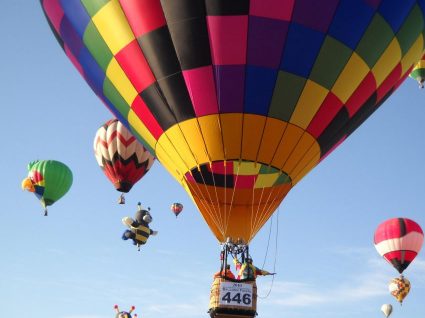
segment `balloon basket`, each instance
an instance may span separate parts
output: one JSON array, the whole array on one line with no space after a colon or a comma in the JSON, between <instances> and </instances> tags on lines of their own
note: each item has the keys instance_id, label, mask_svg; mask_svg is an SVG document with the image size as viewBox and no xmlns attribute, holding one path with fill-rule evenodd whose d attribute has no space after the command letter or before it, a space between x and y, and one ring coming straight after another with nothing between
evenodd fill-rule
<instances>
[{"instance_id":1,"label":"balloon basket","mask_svg":"<svg viewBox=\"0 0 425 318\"><path fill-rule=\"evenodd\" d=\"M215 278L211 288L209 308L209 313L211 318L254 318L257 314L256 310L257 308L257 287L255 281L242 281L227 279L218 277Z\"/></svg>"}]
</instances>

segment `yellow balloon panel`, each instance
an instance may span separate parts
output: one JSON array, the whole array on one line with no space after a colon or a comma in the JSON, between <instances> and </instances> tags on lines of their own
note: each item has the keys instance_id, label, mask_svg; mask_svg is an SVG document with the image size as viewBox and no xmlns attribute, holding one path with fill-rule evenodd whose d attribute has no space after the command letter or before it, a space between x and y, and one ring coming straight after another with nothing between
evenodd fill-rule
<instances>
[{"instance_id":1,"label":"yellow balloon panel","mask_svg":"<svg viewBox=\"0 0 425 318\"><path fill-rule=\"evenodd\" d=\"M264 129L263 137L263 141L260 146L257 161L266 164L270 164L275 154L281 140L282 135L286 128L288 124L285 122L272 118L267 118L267 120Z\"/></svg>"},{"instance_id":2,"label":"yellow balloon panel","mask_svg":"<svg viewBox=\"0 0 425 318\"><path fill-rule=\"evenodd\" d=\"M235 159L240 158L241 150L242 126L242 122L243 114L228 113L230 114L220 114L221 127L222 129L225 155L226 159Z\"/></svg>"},{"instance_id":3,"label":"yellow balloon panel","mask_svg":"<svg viewBox=\"0 0 425 318\"><path fill-rule=\"evenodd\" d=\"M246 114L244 117L243 124L242 149L241 157L245 160L249 160L256 161L257 157L258 151L262 142L263 133L266 117L257 115Z\"/></svg>"}]
</instances>

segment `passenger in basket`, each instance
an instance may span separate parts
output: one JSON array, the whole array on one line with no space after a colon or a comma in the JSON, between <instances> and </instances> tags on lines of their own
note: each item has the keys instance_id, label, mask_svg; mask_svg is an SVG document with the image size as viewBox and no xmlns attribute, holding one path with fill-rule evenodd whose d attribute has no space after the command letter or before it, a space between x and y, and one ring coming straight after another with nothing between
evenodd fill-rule
<instances>
[{"instance_id":1,"label":"passenger in basket","mask_svg":"<svg viewBox=\"0 0 425 318\"><path fill-rule=\"evenodd\" d=\"M233 259L235 265L238 272L237 279L240 280L255 280L258 275L264 276L269 275L275 275L275 273L271 273L265 270L260 269L253 265L251 257L247 257L244 262L245 263L242 263L236 258Z\"/></svg>"},{"instance_id":2,"label":"passenger in basket","mask_svg":"<svg viewBox=\"0 0 425 318\"><path fill-rule=\"evenodd\" d=\"M221 277L224 278L235 279L235 277L233 273L232 273L230 269L230 265L226 265L225 270L224 268L221 272L219 271L214 274L214 279L217 278Z\"/></svg>"}]
</instances>

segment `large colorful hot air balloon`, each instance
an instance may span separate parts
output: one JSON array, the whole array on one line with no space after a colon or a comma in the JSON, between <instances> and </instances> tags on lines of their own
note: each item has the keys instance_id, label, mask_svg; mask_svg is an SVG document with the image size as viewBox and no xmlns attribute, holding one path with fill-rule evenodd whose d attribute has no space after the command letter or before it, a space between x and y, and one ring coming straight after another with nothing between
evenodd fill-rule
<instances>
[{"instance_id":1,"label":"large colorful hot air balloon","mask_svg":"<svg viewBox=\"0 0 425 318\"><path fill-rule=\"evenodd\" d=\"M380 224L375 232L374 239L375 247L380 255L384 257L401 275L404 271L415 258L420 250L424 240L424 235L422 229L415 221L405 218L392 218Z\"/></svg>"},{"instance_id":2,"label":"large colorful hot air balloon","mask_svg":"<svg viewBox=\"0 0 425 318\"><path fill-rule=\"evenodd\" d=\"M53 204L67 193L71 186L73 181L73 176L71 170L66 165L61 162L53 160L43 160L41 161L36 161L29 163L27 167L28 171L28 177L22 181L22 188L34 193L40 201L45 210L45 216L47 216L47 207Z\"/></svg>"},{"instance_id":3,"label":"large colorful hot air balloon","mask_svg":"<svg viewBox=\"0 0 425 318\"><path fill-rule=\"evenodd\" d=\"M94 91L122 123L147 146L163 165L183 186L196 204L217 239L222 243L228 238L240 239L248 243L269 218L290 190L312 169L350 135L390 96L409 74L413 66L424 54L424 17L425 5L423 1L365 0L332 0L324 1L302 0L179 0L40 0L53 32L67 55Z\"/></svg>"},{"instance_id":4,"label":"large colorful hot air balloon","mask_svg":"<svg viewBox=\"0 0 425 318\"><path fill-rule=\"evenodd\" d=\"M94 141L94 150L96 159L99 165L107 177L114 185L117 191L124 193L129 192L133 185L145 175L151 167L155 159L148 150L128 131L128 129L117 120L113 119L108 121L98 129ZM121 197L119 202L123 203L123 197Z\"/></svg>"}]
</instances>

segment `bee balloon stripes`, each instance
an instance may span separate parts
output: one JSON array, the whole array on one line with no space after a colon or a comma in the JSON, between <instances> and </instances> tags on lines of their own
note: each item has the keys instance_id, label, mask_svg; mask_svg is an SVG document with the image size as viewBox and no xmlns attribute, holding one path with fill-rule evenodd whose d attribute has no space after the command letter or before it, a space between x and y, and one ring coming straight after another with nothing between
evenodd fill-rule
<instances>
[{"instance_id":1,"label":"bee balloon stripes","mask_svg":"<svg viewBox=\"0 0 425 318\"><path fill-rule=\"evenodd\" d=\"M107 177L113 184L117 191L124 193L129 192L133 185L141 179L149 170L154 162L154 158L151 154L129 131L126 127L117 120L113 119L108 121L98 129L94 141L94 151L97 162ZM124 203L123 194L120 198L119 203Z\"/></svg>"},{"instance_id":2,"label":"bee balloon stripes","mask_svg":"<svg viewBox=\"0 0 425 318\"><path fill-rule=\"evenodd\" d=\"M22 181L22 189L31 192L33 192L40 201L45 210L44 215L47 216L47 207L53 204L65 195L69 190L73 181L73 175L70 169L64 163L54 160L39 160L29 163L27 167L29 176Z\"/></svg>"},{"instance_id":3,"label":"bee balloon stripes","mask_svg":"<svg viewBox=\"0 0 425 318\"><path fill-rule=\"evenodd\" d=\"M186 190L196 204L217 239L222 243L229 237L240 238L248 243L266 222L290 190L312 169L360 126L401 84L424 53L424 18L425 4L421 1L349 1L331 0L327 1L223 0L154 0L146 1L124 0L41 0L42 6L54 34L66 54L96 94L114 114L155 156Z\"/></svg>"}]
</instances>

